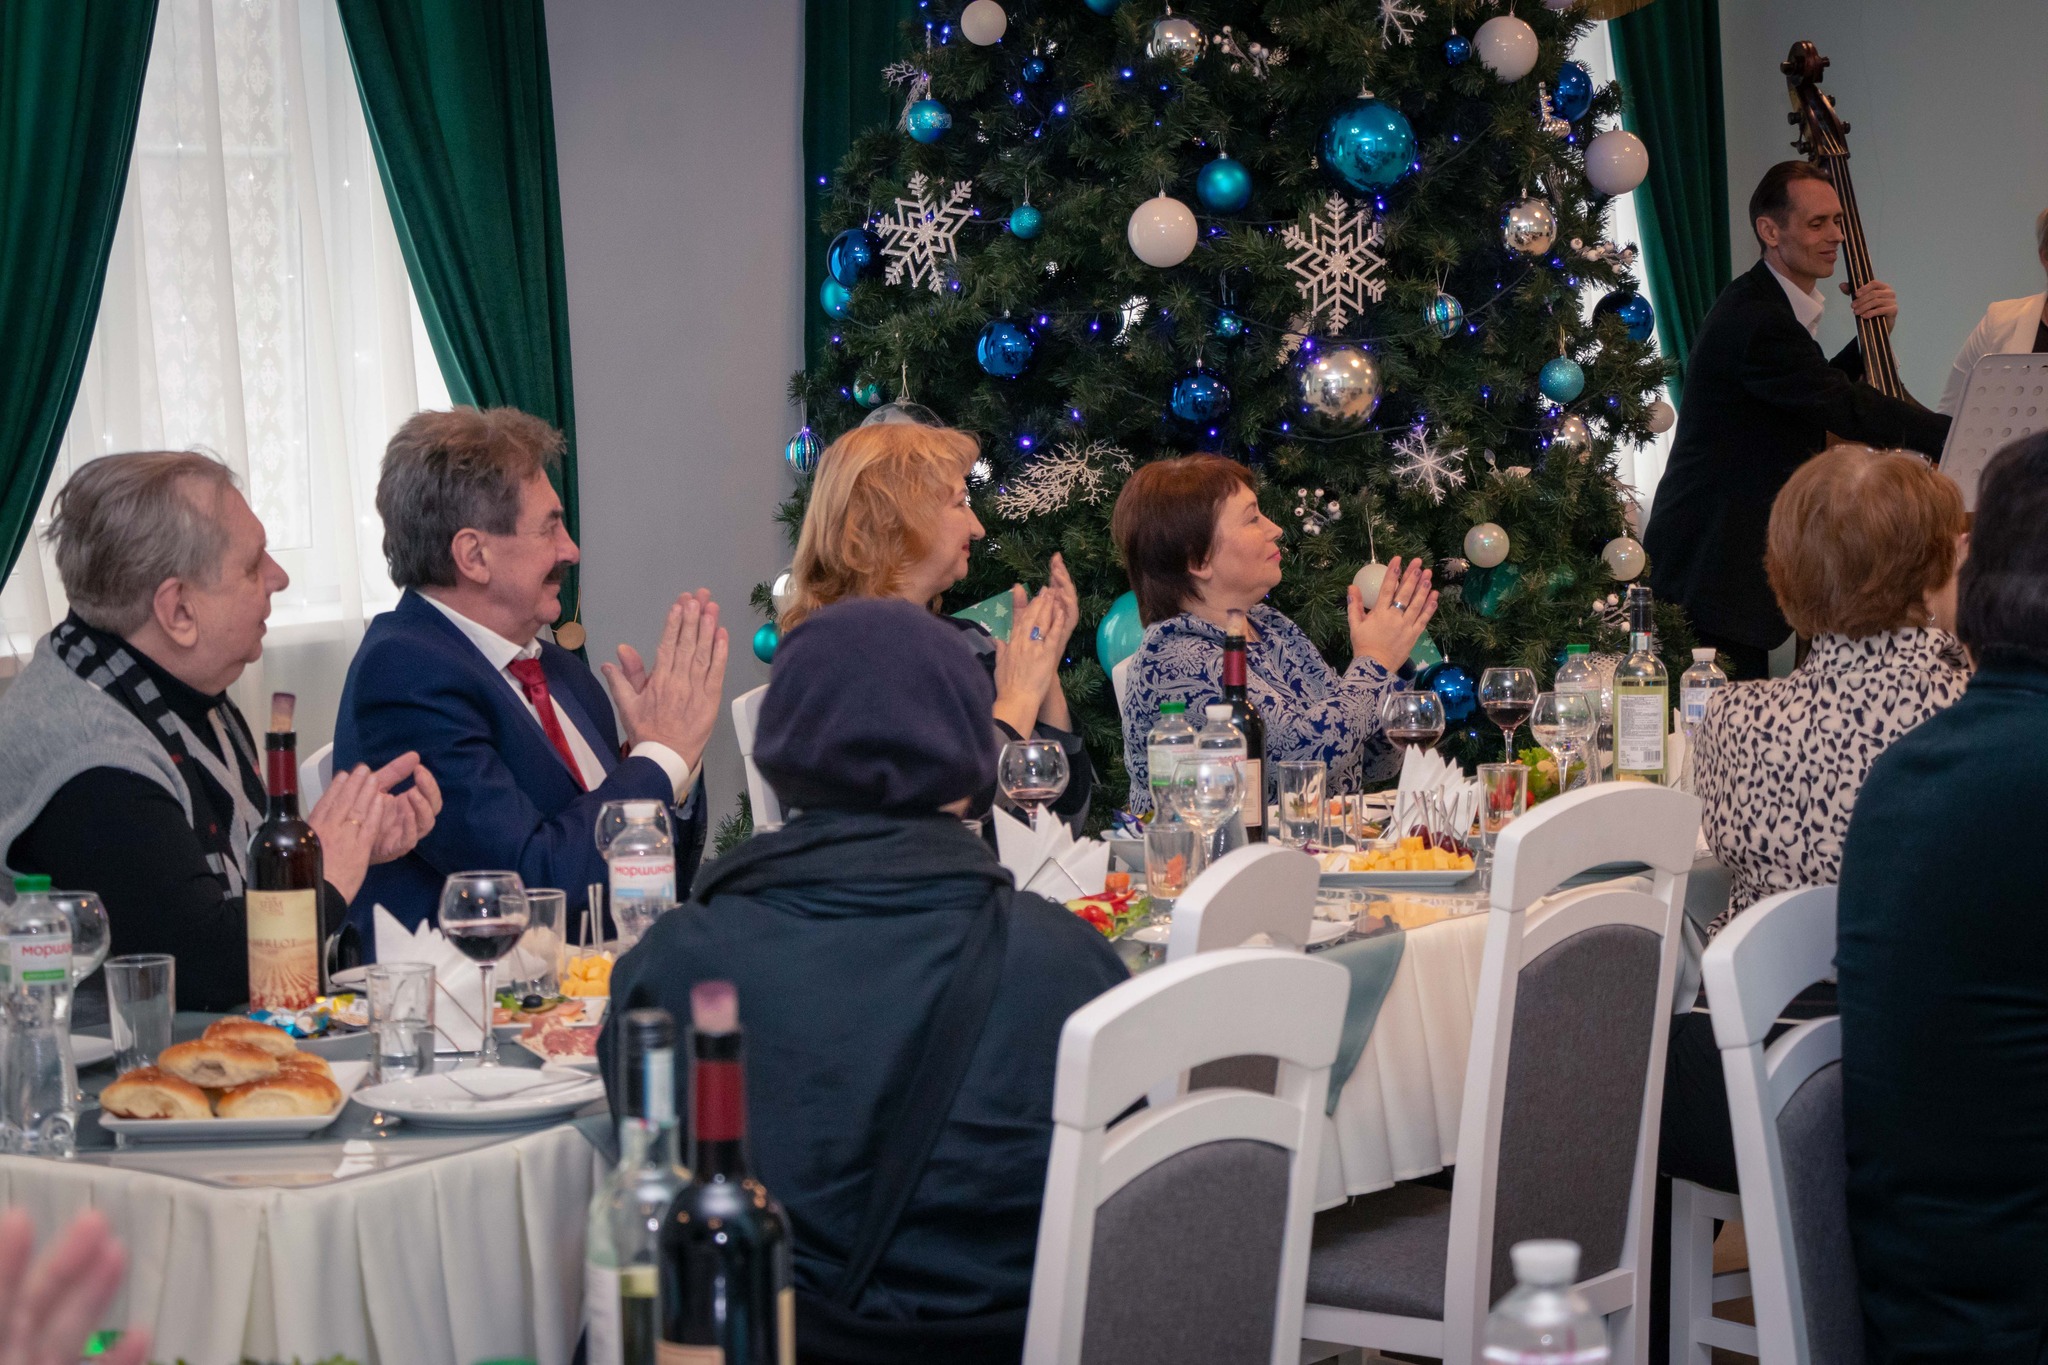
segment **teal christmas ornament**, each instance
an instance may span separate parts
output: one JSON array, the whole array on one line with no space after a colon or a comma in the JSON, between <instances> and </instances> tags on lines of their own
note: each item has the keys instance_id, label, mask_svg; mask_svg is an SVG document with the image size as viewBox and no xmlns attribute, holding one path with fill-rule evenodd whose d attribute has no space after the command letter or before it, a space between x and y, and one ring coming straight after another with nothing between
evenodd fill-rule
<instances>
[{"instance_id":1,"label":"teal christmas ornament","mask_svg":"<svg viewBox=\"0 0 2048 1365\"><path fill-rule=\"evenodd\" d=\"M864 407L875 408L882 402L883 395L880 385L871 378L864 377L857 379L853 387L853 395L856 401Z\"/></svg>"},{"instance_id":2,"label":"teal christmas ornament","mask_svg":"<svg viewBox=\"0 0 2048 1365\"><path fill-rule=\"evenodd\" d=\"M1419 688L1436 692L1442 704L1446 720L1451 725L1463 724L1477 709L1476 687L1472 678L1465 670L1446 662L1439 662L1423 672L1417 681Z\"/></svg>"},{"instance_id":3,"label":"teal christmas ornament","mask_svg":"<svg viewBox=\"0 0 2048 1365\"><path fill-rule=\"evenodd\" d=\"M822 309L832 318L842 318L846 316L850 307L851 295L846 286L828 275L820 285L819 300Z\"/></svg>"},{"instance_id":4,"label":"teal christmas ornament","mask_svg":"<svg viewBox=\"0 0 2048 1365\"><path fill-rule=\"evenodd\" d=\"M1197 194L1202 206L1214 213L1236 213L1245 208L1251 196L1252 178L1247 168L1240 162L1226 155L1218 157L1205 165L1198 174Z\"/></svg>"},{"instance_id":5,"label":"teal christmas ornament","mask_svg":"<svg viewBox=\"0 0 2048 1365\"><path fill-rule=\"evenodd\" d=\"M1347 103L1327 120L1318 146L1323 167L1345 187L1361 193L1370 193L1392 187L1411 172L1416 154L1416 139L1410 122L1400 111L1375 98L1365 97Z\"/></svg>"},{"instance_id":6,"label":"teal christmas ornament","mask_svg":"<svg viewBox=\"0 0 2048 1365\"><path fill-rule=\"evenodd\" d=\"M1028 332L1009 321L1000 319L991 322L982 329L976 344L976 358L982 369L993 377L1011 379L1022 375L1029 366L1034 349L1034 343Z\"/></svg>"},{"instance_id":7,"label":"teal christmas ornament","mask_svg":"<svg viewBox=\"0 0 2048 1365\"><path fill-rule=\"evenodd\" d=\"M779 630L775 622L770 621L761 625L752 637L752 651L757 659L765 664L771 663L779 642Z\"/></svg>"},{"instance_id":8,"label":"teal christmas ornament","mask_svg":"<svg viewBox=\"0 0 2048 1365\"><path fill-rule=\"evenodd\" d=\"M940 102L927 98L915 102L909 106L906 115L907 130L914 140L928 144L937 142L952 125L952 117L949 110Z\"/></svg>"},{"instance_id":9,"label":"teal christmas ornament","mask_svg":"<svg viewBox=\"0 0 2048 1365\"><path fill-rule=\"evenodd\" d=\"M1241 336L1247 329L1247 323L1242 316L1229 309L1223 309L1218 313L1213 330L1215 335L1221 338L1230 339Z\"/></svg>"},{"instance_id":10,"label":"teal christmas ornament","mask_svg":"<svg viewBox=\"0 0 2048 1365\"><path fill-rule=\"evenodd\" d=\"M1488 619L1496 617L1505 598L1521 583L1521 569L1511 562L1502 562L1490 568L1473 567L1465 577L1461 590L1466 605Z\"/></svg>"},{"instance_id":11,"label":"teal christmas ornament","mask_svg":"<svg viewBox=\"0 0 2048 1365\"><path fill-rule=\"evenodd\" d=\"M1567 404L1580 396L1585 387L1585 376L1582 367L1568 357L1560 356L1546 363L1539 374L1539 388L1545 397L1558 404Z\"/></svg>"},{"instance_id":12,"label":"teal christmas ornament","mask_svg":"<svg viewBox=\"0 0 2048 1365\"><path fill-rule=\"evenodd\" d=\"M1106 673L1136 651L1144 638L1144 627L1140 622L1135 592L1127 591L1115 599L1096 631L1096 646L1099 661Z\"/></svg>"},{"instance_id":13,"label":"teal christmas ornament","mask_svg":"<svg viewBox=\"0 0 2048 1365\"><path fill-rule=\"evenodd\" d=\"M1473 55L1473 47L1469 37L1453 32L1446 40L1443 49L1444 59L1449 66L1459 66L1468 61Z\"/></svg>"},{"instance_id":14,"label":"teal christmas ornament","mask_svg":"<svg viewBox=\"0 0 2048 1365\"><path fill-rule=\"evenodd\" d=\"M1231 407L1231 394L1227 385L1215 375L1199 369L1180 378L1172 390L1169 405L1171 412L1180 421L1191 424L1204 424L1217 421L1227 415Z\"/></svg>"},{"instance_id":15,"label":"teal christmas ornament","mask_svg":"<svg viewBox=\"0 0 2048 1365\"><path fill-rule=\"evenodd\" d=\"M1424 308L1424 319L1440 338L1448 338L1455 334L1463 324L1465 316L1463 305L1456 297L1440 290Z\"/></svg>"},{"instance_id":16,"label":"teal christmas ornament","mask_svg":"<svg viewBox=\"0 0 2048 1365\"><path fill-rule=\"evenodd\" d=\"M1556 73L1550 104L1557 115L1571 122L1576 122L1585 117L1594 97L1594 87L1590 73L1584 65L1575 61L1566 61Z\"/></svg>"},{"instance_id":17,"label":"teal christmas ornament","mask_svg":"<svg viewBox=\"0 0 2048 1365\"><path fill-rule=\"evenodd\" d=\"M1039 209L1026 203L1015 206L1010 215L1008 223L1009 231L1016 237L1027 240L1035 237L1041 232L1043 215Z\"/></svg>"},{"instance_id":18,"label":"teal christmas ornament","mask_svg":"<svg viewBox=\"0 0 2048 1365\"><path fill-rule=\"evenodd\" d=\"M840 232L828 246L827 265L830 276L849 290L873 269L881 254L881 244L878 236L864 227L856 227Z\"/></svg>"},{"instance_id":19,"label":"teal christmas ornament","mask_svg":"<svg viewBox=\"0 0 2048 1365\"><path fill-rule=\"evenodd\" d=\"M1410 660L1419 670L1443 662L1443 657L1438 646L1431 635L1425 632L1417 641L1411 652Z\"/></svg>"},{"instance_id":20,"label":"teal christmas ornament","mask_svg":"<svg viewBox=\"0 0 2048 1365\"><path fill-rule=\"evenodd\" d=\"M807 423L786 442L785 459L792 471L800 475L807 474L814 469L822 452L822 444Z\"/></svg>"},{"instance_id":21,"label":"teal christmas ornament","mask_svg":"<svg viewBox=\"0 0 2048 1365\"><path fill-rule=\"evenodd\" d=\"M1097 15L1106 16L1111 15L1119 6L1122 0L1086 0L1087 7Z\"/></svg>"},{"instance_id":22,"label":"teal christmas ornament","mask_svg":"<svg viewBox=\"0 0 2048 1365\"><path fill-rule=\"evenodd\" d=\"M1606 294L1595 306L1595 317L1610 313L1621 321L1631 339L1637 342L1647 342L1653 334L1655 322L1654 312L1647 298L1632 290L1616 290Z\"/></svg>"},{"instance_id":23,"label":"teal christmas ornament","mask_svg":"<svg viewBox=\"0 0 2048 1365\"><path fill-rule=\"evenodd\" d=\"M1046 63L1040 58L1035 56L1026 60L1022 67L1021 72L1022 79L1028 83L1037 83L1043 79L1047 71Z\"/></svg>"}]
</instances>

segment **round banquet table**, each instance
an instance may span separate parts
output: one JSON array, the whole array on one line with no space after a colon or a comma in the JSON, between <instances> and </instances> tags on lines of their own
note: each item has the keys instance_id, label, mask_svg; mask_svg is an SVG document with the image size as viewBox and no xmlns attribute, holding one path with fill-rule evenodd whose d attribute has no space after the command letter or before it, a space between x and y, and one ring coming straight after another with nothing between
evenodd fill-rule
<instances>
[{"instance_id":1,"label":"round banquet table","mask_svg":"<svg viewBox=\"0 0 2048 1365\"><path fill-rule=\"evenodd\" d=\"M478 1130L420 1130L376 1114L352 1099L333 1127L311 1138L273 1143L131 1143L120 1148L98 1125L96 1108L82 1117L79 1156L70 1162L0 1155L0 1203L22 1207L36 1222L39 1245L87 1207L102 1210L129 1250L128 1280L105 1326L148 1326L153 1337L152 1359L223 1365L245 1359L319 1361L338 1354L363 1365L406 1365L528 1356L544 1365L569 1365L582 1327L584 1224L592 1192L607 1169L608 1123L600 1100L567 1122ZM195 1035L215 1015L179 1014L174 1031L179 1039ZM114 1076L109 1063L82 1072L83 1087L95 1093ZM521 1048L505 1047L506 1064L538 1064Z\"/></svg>"}]
</instances>

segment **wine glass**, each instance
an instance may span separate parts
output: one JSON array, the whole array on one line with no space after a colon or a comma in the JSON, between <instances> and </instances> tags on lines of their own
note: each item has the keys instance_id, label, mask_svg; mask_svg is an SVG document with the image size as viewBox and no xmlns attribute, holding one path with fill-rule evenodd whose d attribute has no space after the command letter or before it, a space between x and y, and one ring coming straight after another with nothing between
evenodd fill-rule
<instances>
[{"instance_id":1,"label":"wine glass","mask_svg":"<svg viewBox=\"0 0 2048 1365\"><path fill-rule=\"evenodd\" d=\"M1479 683L1478 698L1486 714L1503 732L1506 749L1505 762L1515 763L1514 733L1527 720L1533 710L1539 690L1534 670L1518 667L1492 667L1485 670Z\"/></svg>"},{"instance_id":2,"label":"wine glass","mask_svg":"<svg viewBox=\"0 0 2048 1365\"><path fill-rule=\"evenodd\" d=\"M1225 755L1199 755L1180 760L1176 766L1170 794L1175 810L1201 834L1206 864L1212 839L1238 812L1245 793L1241 760Z\"/></svg>"},{"instance_id":3,"label":"wine glass","mask_svg":"<svg viewBox=\"0 0 2048 1365\"><path fill-rule=\"evenodd\" d=\"M1404 750L1433 747L1442 736L1446 725L1445 712L1440 698L1432 689L1392 691L1383 697L1379 712L1381 732L1393 743Z\"/></svg>"},{"instance_id":4,"label":"wine glass","mask_svg":"<svg viewBox=\"0 0 2048 1365\"><path fill-rule=\"evenodd\" d=\"M509 871L462 871L447 877L441 897L438 920L440 929L461 953L478 963L482 986L480 1022L482 1039L476 1061L478 1067L498 1066L498 1049L492 1026L495 1000L494 979L495 963L517 946L529 922L528 897L519 875Z\"/></svg>"},{"instance_id":5,"label":"wine glass","mask_svg":"<svg viewBox=\"0 0 2048 1365\"><path fill-rule=\"evenodd\" d=\"M1574 745L1592 737L1596 721L1590 701L1584 693L1547 691L1538 695L1531 714L1530 725L1534 738L1553 755L1557 768L1558 794L1568 790L1569 754Z\"/></svg>"},{"instance_id":6,"label":"wine glass","mask_svg":"<svg viewBox=\"0 0 2048 1365\"><path fill-rule=\"evenodd\" d=\"M1031 825L1035 830L1040 809L1058 798L1069 782L1069 765L1064 751L1057 742L1035 739L1021 739L1007 742L999 755L998 782L1004 796L1027 811Z\"/></svg>"}]
</instances>

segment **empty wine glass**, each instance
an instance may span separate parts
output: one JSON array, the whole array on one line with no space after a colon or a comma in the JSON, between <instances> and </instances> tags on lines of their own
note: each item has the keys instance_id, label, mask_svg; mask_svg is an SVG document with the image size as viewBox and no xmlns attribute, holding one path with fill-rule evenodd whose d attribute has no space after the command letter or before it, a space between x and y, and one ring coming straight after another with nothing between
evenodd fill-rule
<instances>
[{"instance_id":1,"label":"empty wine glass","mask_svg":"<svg viewBox=\"0 0 2048 1365\"><path fill-rule=\"evenodd\" d=\"M1514 733L1528 719L1540 691L1534 670L1518 667L1493 667L1485 670L1479 683L1478 698L1486 714L1503 732L1506 749L1505 762L1515 762Z\"/></svg>"},{"instance_id":2,"label":"empty wine glass","mask_svg":"<svg viewBox=\"0 0 2048 1365\"><path fill-rule=\"evenodd\" d=\"M1440 698L1433 690L1422 689L1390 692L1383 697L1379 712L1381 731L1391 742L1402 749L1427 748L1435 745L1443 734L1446 724L1445 712Z\"/></svg>"},{"instance_id":3,"label":"empty wine glass","mask_svg":"<svg viewBox=\"0 0 2048 1365\"><path fill-rule=\"evenodd\" d=\"M1069 782L1069 766L1065 751L1055 742L1036 739L1007 741L999 755L998 782L1004 796L1027 812L1034 830L1040 809L1058 798Z\"/></svg>"},{"instance_id":4,"label":"empty wine glass","mask_svg":"<svg viewBox=\"0 0 2048 1365\"><path fill-rule=\"evenodd\" d=\"M1573 746L1592 737L1596 721L1589 699L1584 693L1547 691L1538 696L1530 717L1530 728L1537 741L1552 753L1557 769L1557 790L1560 795L1568 790L1569 756Z\"/></svg>"},{"instance_id":5,"label":"empty wine glass","mask_svg":"<svg viewBox=\"0 0 2048 1365\"><path fill-rule=\"evenodd\" d=\"M1175 810L1201 834L1206 864L1215 835L1240 811L1245 792L1242 759L1220 755L1198 755L1180 760L1176 766L1170 794Z\"/></svg>"},{"instance_id":6,"label":"empty wine glass","mask_svg":"<svg viewBox=\"0 0 2048 1365\"><path fill-rule=\"evenodd\" d=\"M482 989L480 1016L481 1042L476 1062L477 1067L498 1066L498 1050L492 1026L495 999L494 980L495 963L517 946L529 922L528 896L518 874L507 871L475 871L452 874L445 882L438 915L439 928L462 953L479 964Z\"/></svg>"}]
</instances>

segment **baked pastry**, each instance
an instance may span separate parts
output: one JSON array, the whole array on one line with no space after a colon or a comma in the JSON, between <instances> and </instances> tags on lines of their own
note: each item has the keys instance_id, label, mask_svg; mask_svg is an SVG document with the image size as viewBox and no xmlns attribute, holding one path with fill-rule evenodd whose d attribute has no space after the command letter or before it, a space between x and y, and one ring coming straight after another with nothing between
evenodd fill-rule
<instances>
[{"instance_id":1,"label":"baked pastry","mask_svg":"<svg viewBox=\"0 0 2048 1365\"><path fill-rule=\"evenodd\" d=\"M310 1052L295 1050L291 1054L280 1059L281 1073L288 1074L298 1071L314 1074L331 1079L333 1074L331 1067L325 1058Z\"/></svg>"},{"instance_id":2,"label":"baked pastry","mask_svg":"<svg viewBox=\"0 0 2048 1365\"><path fill-rule=\"evenodd\" d=\"M194 1085L211 1088L225 1088L275 1077L282 1068L279 1059L258 1047L245 1043L204 1037L168 1047L158 1056L157 1065L163 1070Z\"/></svg>"},{"instance_id":3,"label":"baked pastry","mask_svg":"<svg viewBox=\"0 0 2048 1365\"><path fill-rule=\"evenodd\" d=\"M206 1039L244 1043L256 1047L274 1057L285 1059L299 1050L292 1036L273 1025L246 1017L230 1016L218 1020L207 1026L202 1036Z\"/></svg>"},{"instance_id":4,"label":"baked pastry","mask_svg":"<svg viewBox=\"0 0 2048 1365\"><path fill-rule=\"evenodd\" d=\"M152 1066L143 1066L123 1074L101 1091L100 1102L103 1111L118 1118L137 1119L208 1119L214 1116L207 1094L197 1086Z\"/></svg>"},{"instance_id":5,"label":"baked pastry","mask_svg":"<svg viewBox=\"0 0 2048 1365\"><path fill-rule=\"evenodd\" d=\"M342 1092L333 1080L298 1067L271 1079L256 1081L230 1088L220 1095L216 1103L217 1113L223 1118L323 1116L334 1112L343 1102Z\"/></svg>"}]
</instances>

